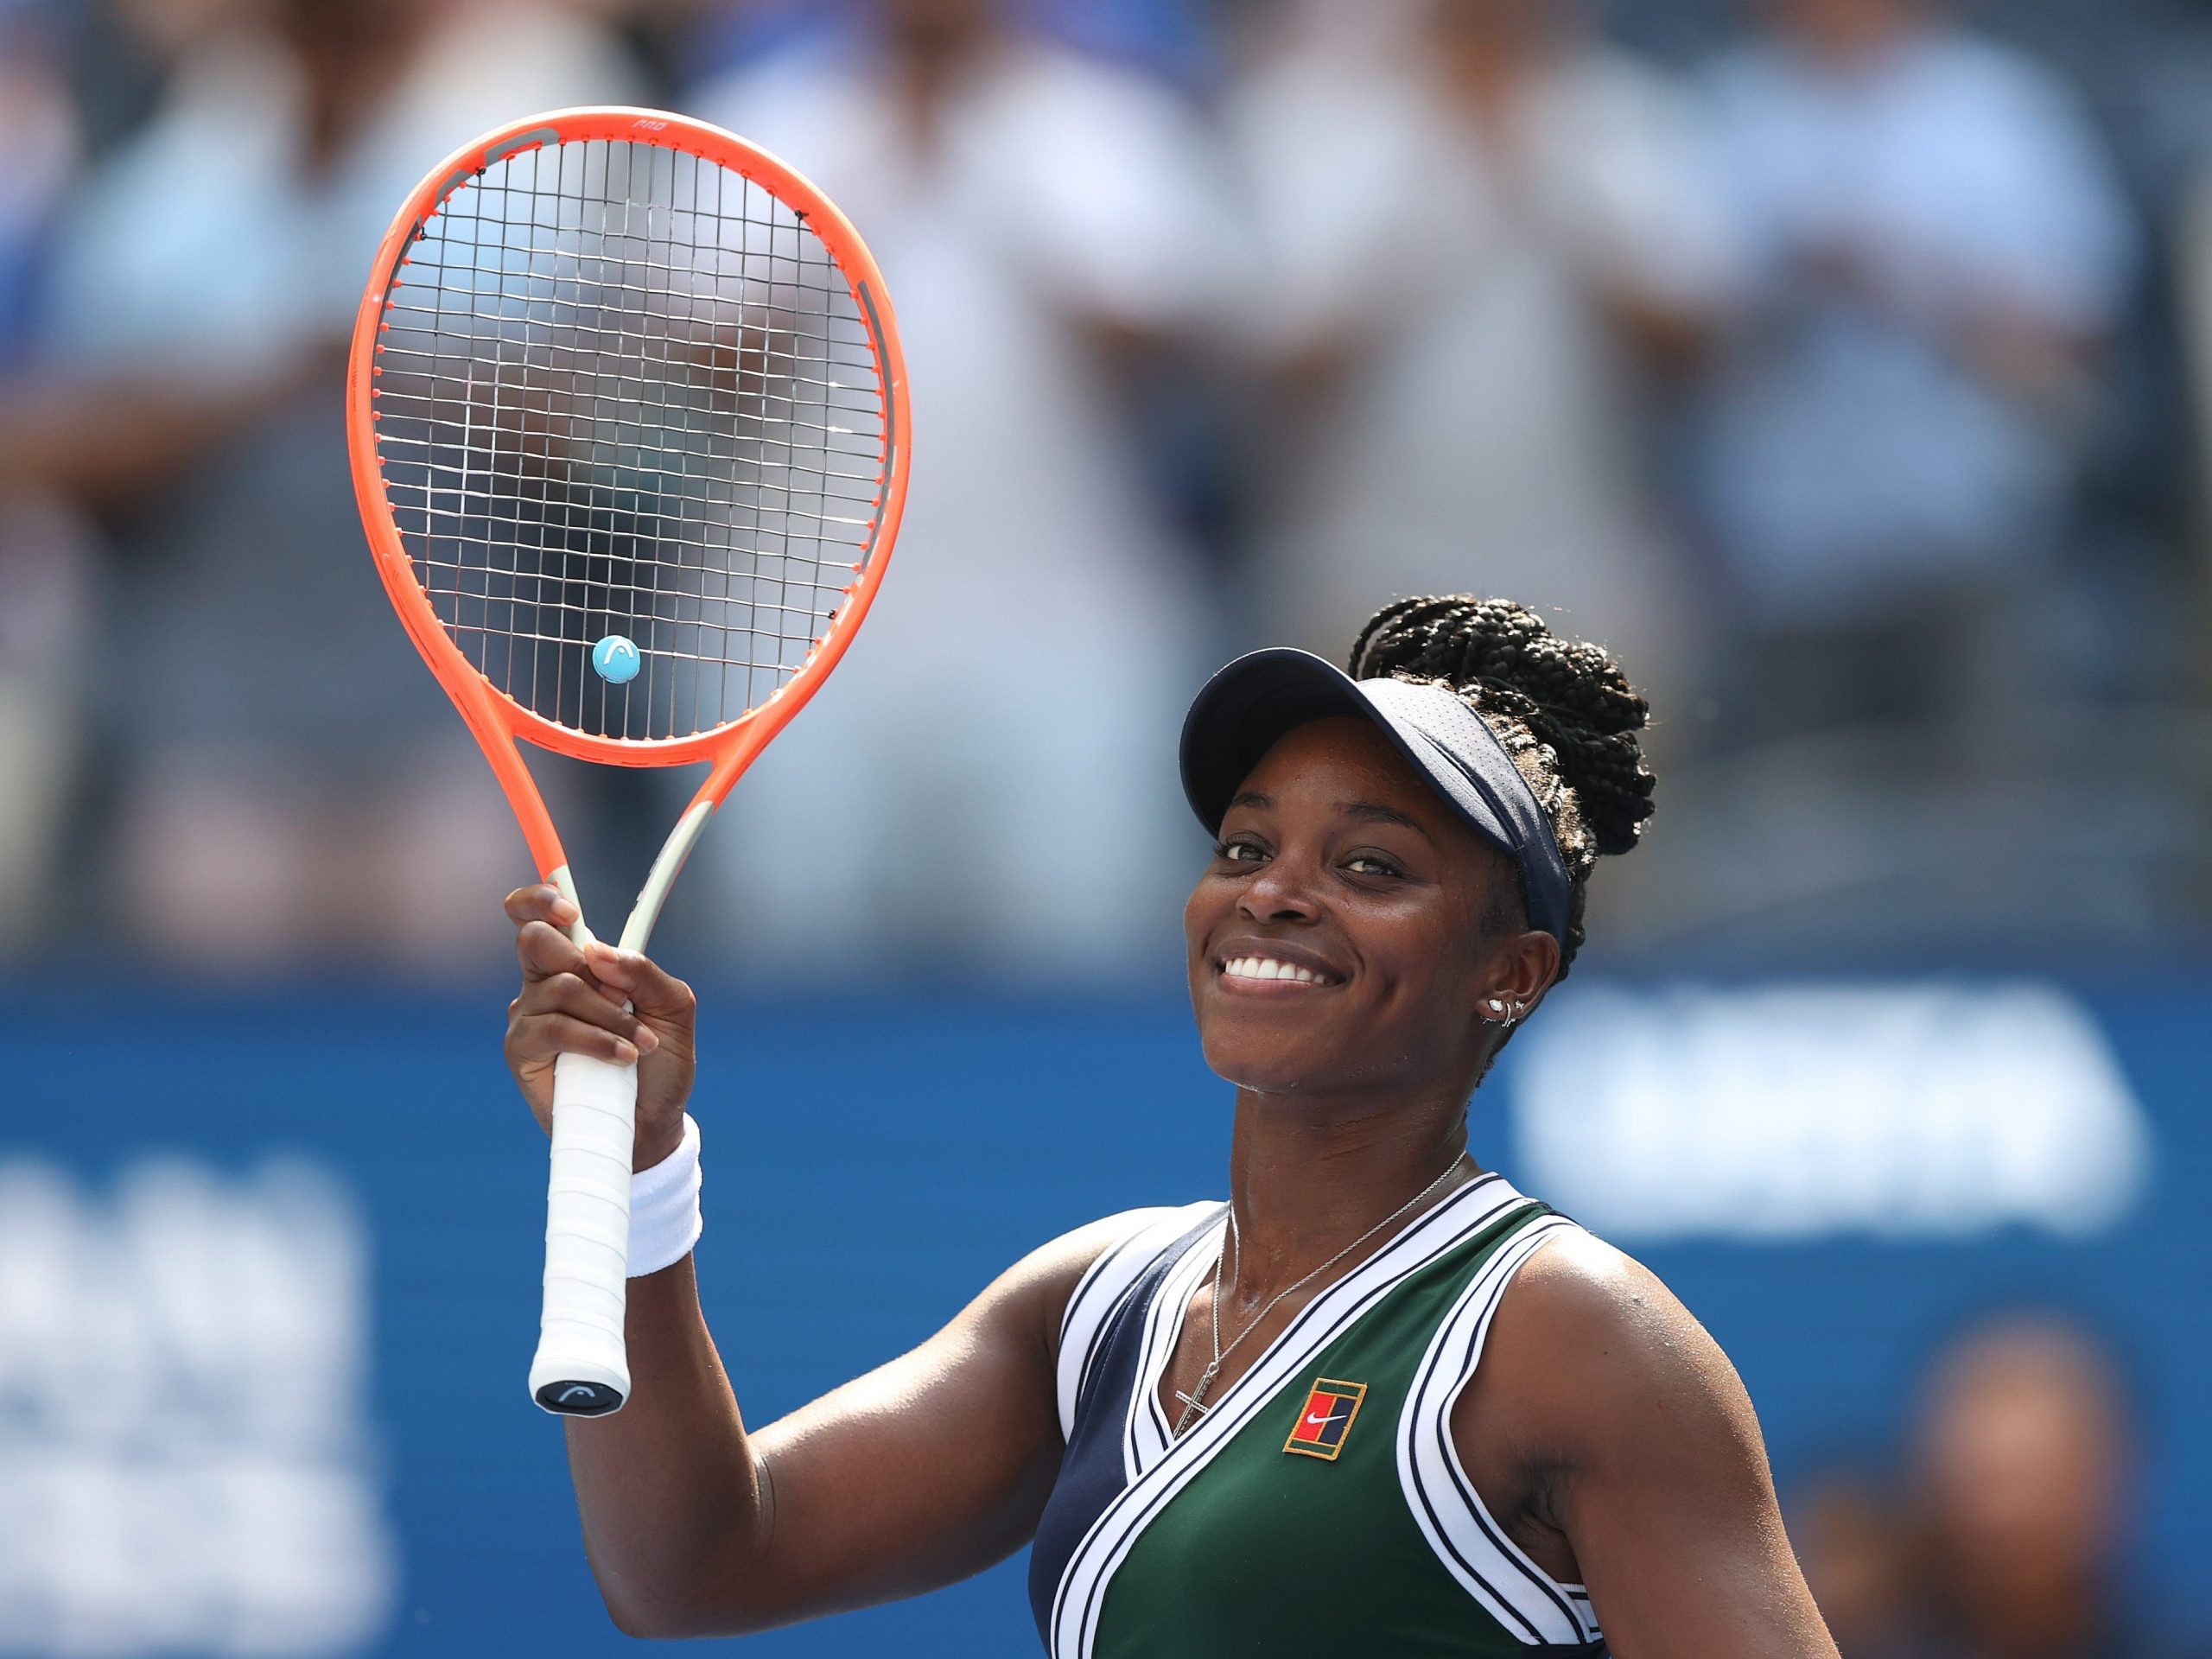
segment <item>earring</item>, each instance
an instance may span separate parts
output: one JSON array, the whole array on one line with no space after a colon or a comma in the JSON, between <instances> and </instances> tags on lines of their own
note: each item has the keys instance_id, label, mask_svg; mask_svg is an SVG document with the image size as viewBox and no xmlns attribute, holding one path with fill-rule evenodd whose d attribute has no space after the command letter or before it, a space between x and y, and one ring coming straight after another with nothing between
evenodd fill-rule
<instances>
[{"instance_id":1,"label":"earring","mask_svg":"<svg viewBox=\"0 0 2212 1659\"><path fill-rule=\"evenodd\" d=\"M1520 1016L1519 1006L1501 998L1487 999L1486 1006L1493 1020L1510 1027Z\"/></svg>"}]
</instances>

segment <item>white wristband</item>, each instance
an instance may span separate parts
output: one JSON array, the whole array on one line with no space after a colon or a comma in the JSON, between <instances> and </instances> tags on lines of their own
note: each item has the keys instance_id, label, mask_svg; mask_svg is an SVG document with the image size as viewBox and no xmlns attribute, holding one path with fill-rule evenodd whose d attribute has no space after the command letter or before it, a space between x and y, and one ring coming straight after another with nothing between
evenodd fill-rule
<instances>
[{"instance_id":1,"label":"white wristband","mask_svg":"<svg viewBox=\"0 0 2212 1659\"><path fill-rule=\"evenodd\" d=\"M693 1249L702 1231L701 1149L701 1134L695 1119L685 1114L681 1144L666 1159L633 1175L631 1186L627 1275L632 1279L658 1272L677 1262Z\"/></svg>"}]
</instances>

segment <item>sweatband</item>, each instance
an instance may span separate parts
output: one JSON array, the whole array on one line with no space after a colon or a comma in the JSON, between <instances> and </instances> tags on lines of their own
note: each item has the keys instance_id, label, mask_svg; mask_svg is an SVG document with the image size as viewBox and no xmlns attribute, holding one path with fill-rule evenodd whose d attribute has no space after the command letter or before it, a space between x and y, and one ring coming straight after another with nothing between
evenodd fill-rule
<instances>
[{"instance_id":1,"label":"sweatband","mask_svg":"<svg viewBox=\"0 0 2212 1659\"><path fill-rule=\"evenodd\" d=\"M662 1161L633 1174L631 1184L627 1276L634 1278L655 1273L674 1264L692 1250L702 1232L701 1136L696 1121L686 1113L680 1146Z\"/></svg>"}]
</instances>

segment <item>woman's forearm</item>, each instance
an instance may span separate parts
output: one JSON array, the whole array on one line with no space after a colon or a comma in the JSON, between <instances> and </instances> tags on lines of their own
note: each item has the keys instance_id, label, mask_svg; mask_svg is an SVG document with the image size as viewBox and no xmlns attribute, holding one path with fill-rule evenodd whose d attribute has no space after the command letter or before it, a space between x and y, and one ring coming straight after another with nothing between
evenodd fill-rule
<instances>
[{"instance_id":1,"label":"woman's forearm","mask_svg":"<svg viewBox=\"0 0 2212 1659\"><path fill-rule=\"evenodd\" d=\"M736 1402L699 1306L692 1257L687 1256L667 1269L629 1281L626 1332L633 1390L623 1409L606 1418L567 1420L569 1459L590 1562L613 1620L628 1635L667 1637L729 1632L742 1618L741 1592L747 1556L766 1531L763 1487Z\"/></svg>"}]
</instances>

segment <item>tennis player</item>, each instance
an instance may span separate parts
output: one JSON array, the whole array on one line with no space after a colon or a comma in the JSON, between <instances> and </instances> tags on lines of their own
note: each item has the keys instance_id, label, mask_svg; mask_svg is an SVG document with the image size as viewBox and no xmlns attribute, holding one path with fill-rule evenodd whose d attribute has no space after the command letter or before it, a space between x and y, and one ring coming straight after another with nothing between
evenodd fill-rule
<instances>
[{"instance_id":1,"label":"tennis player","mask_svg":"<svg viewBox=\"0 0 2212 1659\"><path fill-rule=\"evenodd\" d=\"M696 1297L699 1133L683 1110L694 1073L692 993L641 956L574 945L558 929L574 912L546 887L510 896L525 983L511 1012L509 1063L542 1122L559 1052L641 1059L627 1336L635 1394L620 1414L567 1424L589 1558L615 1622L634 1635L738 1633L931 1590L1031 1545L1030 1596L1052 1659L1571 1654L1639 1659L1833 1659L1835 1652L1790 1554L1750 1401L1719 1348L1649 1272L1477 1163L1467 1150L1468 1104L1491 1061L1573 963L1596 857L1630 849L1651 809L1643 701L1602 650L1558 638L1521 605L1453 596L1393 604L1361 632L1347 675L1302 652L1262 651L1230 664L1199 692L1182 738L1185 792L1218 844L1185 909L1190 989L1209 1066L1237 1089L1228 1201L1116 1215L1053 1241L1013 1267L922 1347L756 1433L745 1426Z\"/></svg>"}]
</instances>

